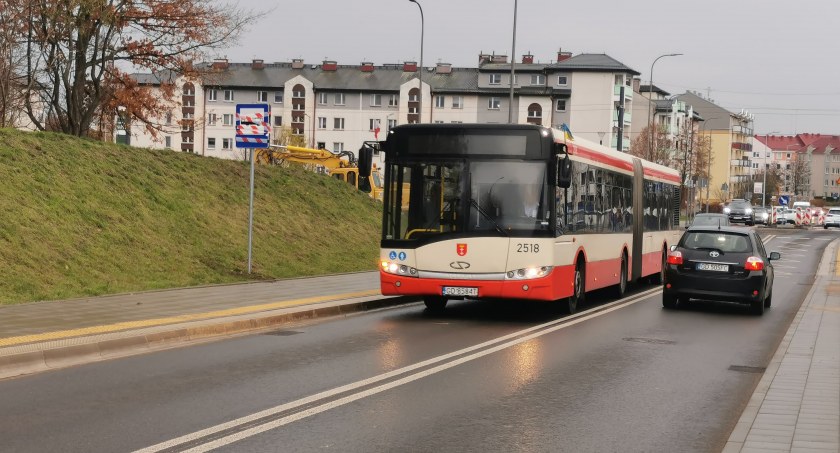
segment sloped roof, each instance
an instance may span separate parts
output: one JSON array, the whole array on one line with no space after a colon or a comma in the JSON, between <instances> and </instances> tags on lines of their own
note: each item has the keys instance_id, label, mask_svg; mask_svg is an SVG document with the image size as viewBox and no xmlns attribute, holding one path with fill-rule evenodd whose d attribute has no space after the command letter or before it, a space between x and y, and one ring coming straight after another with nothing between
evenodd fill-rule
<instances>
[{"instance_id":1,"label":"sloped roof","mask_svg":"<svg viewBox=\"0 0 840 453\"><path fill-rule=\"evenodd\" d=\"M804 133L791 136L775 136L755 135L754 139L767 146L773 150L780 151L784 150L800 152L805 152L810 148L814 154L823 154L829 149L833 150L840 149L840 136L834 135Z\"/></svg>"},{"instance_id":2,"label":"sloped roof","mask_svg":"<svg viewBox=\"0 0 840 453\"><path fill-rule=\"evenodd\" d=\"M605 54L579 54L563 61L547 65L546 68L550 70L567 70L586 71L609 72L626 72L635 75L642 75L640 73L609 56Z\"/></svg>"}]
</instances>

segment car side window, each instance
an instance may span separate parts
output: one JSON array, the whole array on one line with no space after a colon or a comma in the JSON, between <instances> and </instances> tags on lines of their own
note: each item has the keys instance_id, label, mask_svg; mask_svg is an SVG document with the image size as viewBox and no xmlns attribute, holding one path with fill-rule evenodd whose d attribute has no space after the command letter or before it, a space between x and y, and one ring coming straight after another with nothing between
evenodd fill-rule
<instances>
[{"instance_id":1,"label":"car side window","mask_svg":"<svg viewBox=\"0 0 840 453\"><path fill-rule=\"evenodd\" d=\"M767 254L762 241L760 235L753 233L757 246L758 250L761 255L762 258L767 259Z\"/></svg>"}]
</instances>

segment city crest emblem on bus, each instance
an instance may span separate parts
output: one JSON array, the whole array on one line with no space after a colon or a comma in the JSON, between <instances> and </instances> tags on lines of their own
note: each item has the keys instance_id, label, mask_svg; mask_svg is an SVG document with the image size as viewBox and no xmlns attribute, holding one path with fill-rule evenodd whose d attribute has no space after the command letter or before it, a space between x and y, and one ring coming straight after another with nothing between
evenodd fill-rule
<instances>
[{"instance_id":1,"label":"city crest emblem on bus","mask_svg":"<svg viewBox=\"0 0 840 453\"><path fill-rule=\"evenodd\" d=\"M465 256L467 253L467 244L462 243L458 243L456 247L457 253L460 256Z\"/></svg>"}]
</instances>

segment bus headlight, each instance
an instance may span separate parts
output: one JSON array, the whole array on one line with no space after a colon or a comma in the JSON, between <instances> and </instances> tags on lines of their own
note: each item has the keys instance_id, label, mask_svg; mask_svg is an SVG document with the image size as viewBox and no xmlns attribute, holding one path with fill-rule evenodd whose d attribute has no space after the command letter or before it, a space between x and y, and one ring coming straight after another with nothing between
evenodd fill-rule
<instances>
[{"instance_id":1,"label":"bus headlight","mask_svg":"<svg viewBox=\"0 0 840 453\"><path fill-rule=\"evenodd\" d=\"M383 259L380 263L381 270L387 273L398 275L417 277L417 269L406 265L384 260Z\"/></svg>"},{"instance_id":2,"label":"bus headlight","mask_svg":"<svg viewBox=\"0 0 840 453\"><path fill-rule=\"evenodd\" d=\"M554 266L542 266L540 267L532 267L524 268L508 271L506 274L506 279L513 280L524 280L544 277L550 273Z\"/></svg>"}]
</instances>

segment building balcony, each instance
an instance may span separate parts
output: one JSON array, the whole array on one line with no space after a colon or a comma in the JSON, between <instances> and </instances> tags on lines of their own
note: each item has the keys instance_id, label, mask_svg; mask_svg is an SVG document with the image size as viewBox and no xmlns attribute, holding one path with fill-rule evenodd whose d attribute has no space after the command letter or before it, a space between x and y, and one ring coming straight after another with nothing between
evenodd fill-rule
<instances>
[{"instance_id":1,"label":"building balcony","mask_svg":"<svg viewBox=\"0 0 840 453\"><path fill-rule=\"evenodd\" d=\"M625 85L617 84L619 85L614 85L614 96L620 96L621 91L621 87L623 86L625 90L625 99L632 99L633 95L633 88Z\"/></svg>"},{"instance_id":2,"label":"building balcony","mask_svg":"<svg viewBox=\"0 0 840 453\"><path fill-rule=\"evenodd\" d=\"M743 159L732 159L730 162L730 166L735 167L751 167L751 163L749 160Z\"/></svg>"},{"instance_id":3,"label":"building balcony","mask_svg":"<svg viewBox=\"0 0 840 453\"><path fill-rule=\"evenodd\" d=\"M625 123L630 123L632 119L632 113L629 111L625 109L624 115L624 119L623 117ZM613 122L615 127L617 127L618 117L618 111L614 109L613 114Z\"/></svg>"},{"instance_id":4,"label":"building balcony","mask_svg":"<svg viewBox=\"0 0 840 453\"><path fill-rule=\"evenodd\" d=\"M748 143L740 142L733 142L732 145L732 149L746 151L752 151L752 144Z\"/></svg>"}]
</instances>

